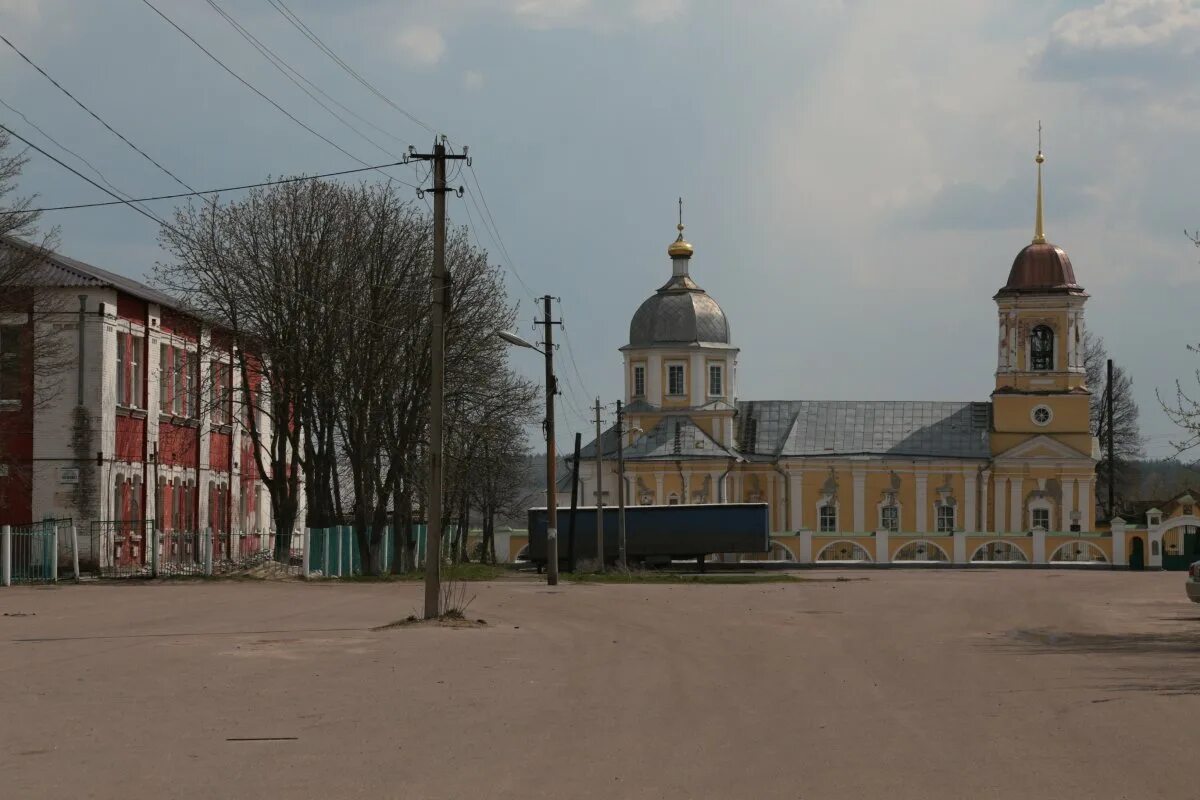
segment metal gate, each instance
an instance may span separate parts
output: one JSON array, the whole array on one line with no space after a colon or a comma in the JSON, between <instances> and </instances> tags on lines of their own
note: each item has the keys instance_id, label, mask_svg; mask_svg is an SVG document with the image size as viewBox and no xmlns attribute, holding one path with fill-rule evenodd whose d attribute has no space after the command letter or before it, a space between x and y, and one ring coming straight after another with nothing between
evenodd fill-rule
<instances>
[{"instance_id":1,"label":"metal gate","mask_svg":"<svg viewBox=\"0 0 1200 800\"><path fill-rule=\"evenodd\" d=\"M105 577L134 577L149 576L151 568L149 550L153 537L153 520L95 520L90 525L87 569Z\"/></svg>"},{"instance_id":2,"label":"metal gate","mask_svg":"<svg viewBox=\"0 0 1200 800\"><path fill-rule=\"evenodd\" d=\"M71 519L47 519L40 522L8 527L8 534L0 545L4 549L0 555L3 577L6 583L29 583L52 582L57 579L60 560L58 555L65 548L69 559L71 542Z\"/></svg>"}]
</instances>

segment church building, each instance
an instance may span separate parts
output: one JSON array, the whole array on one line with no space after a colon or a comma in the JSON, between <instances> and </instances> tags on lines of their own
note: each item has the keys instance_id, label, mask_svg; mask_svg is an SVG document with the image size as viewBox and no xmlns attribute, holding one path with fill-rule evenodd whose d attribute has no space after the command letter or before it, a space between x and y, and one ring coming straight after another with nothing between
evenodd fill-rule
<instances>
[{"instance_id":1,"label":"church building","mask_svg":"<svg viewBox=\"0 0 1200 800\"><path fill-rule=\"evenodd\" d=\"M634 313L624 347L624 476L616 475L616 427L603 436L598 488L594 441L581 455L581 496L615 506L620 483L628 504L767 502L773 542L771 557L802 561L1017 561L1042 564L1060 560L1124 562L1125 543L1095 531L1095 469L1099 448L1089 426L1089 396L1081 346L1087 297L1065 251L1045 239L1042 208L1042 152L1038 151L1035 231L1032 242L1017 253L1003 285L995 292L997 335L995 386L990 399L979 402L746 400L738 396L738 352L726 314L691 274L694 246L684 239L681 217L678 237L668 247L671 275Z\"/></svg>"}]
</instances>

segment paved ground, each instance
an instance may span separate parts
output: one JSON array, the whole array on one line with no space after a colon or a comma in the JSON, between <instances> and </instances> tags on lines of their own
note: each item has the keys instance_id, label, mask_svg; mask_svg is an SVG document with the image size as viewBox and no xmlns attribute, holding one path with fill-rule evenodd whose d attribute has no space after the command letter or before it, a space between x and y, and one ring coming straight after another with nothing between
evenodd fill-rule
<instances>
[{"instance_id":1,"label":"paved ground","mask_svg":"<svg viewBox=\"0 0 1200 800\"><path fill-rule=\"evenodd\" d=\"M798 584L687 586L545 586L533 583L476 584L471 614L490 623L482 629L370 629L416 610L419 585L212 583L0 589L0 612L0 631L0 792L6 798L842 798L1185 798L1200 795L1196 740L1200 725L1200 609L1185 601L1180 574L1038 571L891 571L845 572L852 582L830 582L833 573L801 573L821 580ZM254 737L296 737L280 741L229 741Z\"/></svg>"}]
</instances>

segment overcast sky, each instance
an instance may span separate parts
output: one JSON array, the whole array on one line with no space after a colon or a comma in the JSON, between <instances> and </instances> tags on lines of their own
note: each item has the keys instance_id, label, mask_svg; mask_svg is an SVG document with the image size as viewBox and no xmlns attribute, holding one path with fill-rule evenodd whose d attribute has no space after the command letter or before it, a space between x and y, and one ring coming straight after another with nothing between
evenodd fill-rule
<instances>
[{"instance_id":1,"label":"overcast sky","mask_svg":"<svg viewBox=\"0 0 1200 800\"><path fill-rule=\"evenodd\" d=\"M513 265L499 251L468 198L449 202L454 222L474 221L481 244L537 293L561 296L569 344L559 350L564 450L596 394L609 403L622 391L620 353L634 309L671 274L665 248L674 236L675 197L683 195L695 277L726 310L739 356L739 398L986 400L994 384L996 313L992 297L1032 232L1037 124L1044 121L1047 237L1070 253L1078 279L1090 293L1087 322L1134 378L1150 455L1168 455L1173 432L1154 396L1200 365L1184 345L1200 341L1200 266L1183 230L1199 226L1197 136L1200 131L1200 4L1186 0L1009 0L728 0L450 0L377 2L286 0L311 29L401 108L471 148L477 176ZM0 0L0 31L115 127L193 187L207 188L359 166L351 158L300 127L217 66L139 0ZM178 185L128 149L5 47L0 46L0 98L134 196L179 191ZM216 0L226 12L320 88L397 140L351 117L350 121L384 150L399 153L408 142L427 150L432 136L343 73L265 0ZM318 132L369 164L391 158L315 105L201 0L150 0L236 72ZM63 253L135 277L145 277L160 256L155 226L126 207L57 212ZM35 155L21 185L47 205L108 199L61 168ZM3 122L91 174L12 112L0 106ZM510 271L508 281L528 334L535 307ZM537 355L514 351L514 364L540 381ZM413 181L411 167L393 173Z\"/></svg>"}]
</instances>

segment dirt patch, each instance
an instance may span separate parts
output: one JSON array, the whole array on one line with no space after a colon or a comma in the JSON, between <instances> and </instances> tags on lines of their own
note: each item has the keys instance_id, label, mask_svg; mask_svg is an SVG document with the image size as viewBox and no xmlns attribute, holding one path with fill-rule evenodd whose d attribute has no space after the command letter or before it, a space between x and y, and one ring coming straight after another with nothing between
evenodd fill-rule
<instances>
[{"instance_id":1,"label":"dirt patch","mask_svg":"<svg viewBox=\"0 0 1200 800\"><path fill-rule=\"evenodd\" d=\"M425 619L412 615L402 620L371 628L372 631L380 631L398 628L423 627L468 628L479 628L486 627L488 623L483 619L469 619L460 615L447 614L433 619Z\"/></svg>"}]
</instances>

